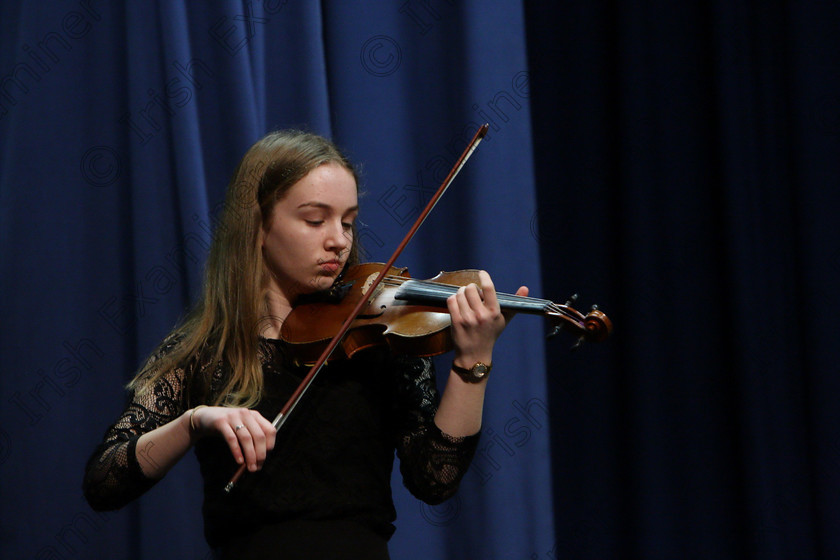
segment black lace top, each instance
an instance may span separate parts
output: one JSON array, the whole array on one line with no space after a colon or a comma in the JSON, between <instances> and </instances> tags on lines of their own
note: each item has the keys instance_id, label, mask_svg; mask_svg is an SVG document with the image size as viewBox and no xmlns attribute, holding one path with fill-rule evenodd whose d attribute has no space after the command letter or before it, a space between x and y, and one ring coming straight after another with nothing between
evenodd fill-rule
<instances>
[{"instance_id":1,"label":"black lace top","mask_svg":"<svg viewBox=\"0 0 840 560\"><path fill-rule=\"evenodd\" d=\"M433 422L438 400L432 363L427 359L395 357L384 351L373 351L362 357L336 362L323 369L278 434L276 444L260 472L243 474L230 496L222 491L237 466L222 438L204 437L195 447L204 480L205 537L212 546L223 545L228 539L265 525L295 519L343 519L361 523L387 539L391 536L396 515L391 497L390 480L395 449L399 458L404 484L416 497L434 505L452 496L468 467L478 441L478 435L455 439L441 432ZM174 419L197 404L212 402L222 385L224 367L206 364L176 369L161 378L150 393L141 397L135 395L117 422L111 426L88 463L84 481L84 492L93 509L117 509L141 495L157 482L144 476L138 462L136 444L139 436ZM265 380L264 396L256 408L271 421L309 369L292 365L284 356L283 342L261 339L260 354Z\"/></svg>"}]
</instances>

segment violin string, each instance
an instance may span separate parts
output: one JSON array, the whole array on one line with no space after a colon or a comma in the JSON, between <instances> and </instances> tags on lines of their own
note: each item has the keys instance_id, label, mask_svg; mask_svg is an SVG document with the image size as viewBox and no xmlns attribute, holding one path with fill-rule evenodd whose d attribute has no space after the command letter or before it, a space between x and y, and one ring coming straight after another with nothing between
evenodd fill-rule
<instances>
[{"instance_id":1,"label":"violin string","mask_svg":"<svg viewBox=\"0 0 840 560\"><path fill-rule=\"evenodd\" d=\"M433 282L403 277L388 276L382 281L391 285L399 286L395 298L400 299L401 291L405 293L406 299L414 298L427 299L437 302L441 302L451 295L457 292L460 286ZM497 293L497 297L501 305L521 310L538 311L544 313L552 313L582 325L580 317L565 306L553 302L549 300L503 293Z\"/></svg>"},{"instance_id":2,"label":"violin string","mask_svg":"<svg viewBox=\"0 0 840 560\"><path fill-rule=\"evenodd\" d=\"M398 292L397 300L401 294L410 297L423 297L440 301L457 292L460 286L406 278L388 277L385 281L394 280L393 284L401 285L402 291ZM522 310L545 311L552 309L555 304L549 300L503 293L496 293L500 305Z\"/></svg>"}]
</instances>

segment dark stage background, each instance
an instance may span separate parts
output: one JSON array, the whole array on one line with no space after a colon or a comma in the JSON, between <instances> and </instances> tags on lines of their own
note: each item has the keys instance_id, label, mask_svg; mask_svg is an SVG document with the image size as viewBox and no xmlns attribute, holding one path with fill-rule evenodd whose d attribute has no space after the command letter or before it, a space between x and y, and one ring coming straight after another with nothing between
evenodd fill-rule
<instances>
[{"instance_id":1,"label":"dark stage background","mask_svg":"<svg viewBox=\"0 0 840 560\"><path fill-rule=\"evenodd\" d=\"M99 0L8 1L0 7L0 558L209 558L200 520L200 480L192 454L145 496L120 512L94 513L83 501L80 488L84 462L125 401L123 386L196 295L206 250L228 178L247 147L270 129L300 127L333 137L363 168L362 238L365 260L386 260L478 125L488 121L490 133L400 260L418 277L431 277L441 269L486 268L503 292L527 283L535 295L561 302L577 291L582 309L597 302L617 326L610 341L569 353L570 337L542 340L549 327L540 317L517 317L499 343L479 453L457 497L437 507L422 506L394 481L399 516L393 558L566 559L696 558L827 559L840 557L840 454L837 323L840 241L837 224L840 141L840 8L835 2L458 2L447 0L384 2L315 2L296 0L116 3Z\"/></svg>"}]
</instances>

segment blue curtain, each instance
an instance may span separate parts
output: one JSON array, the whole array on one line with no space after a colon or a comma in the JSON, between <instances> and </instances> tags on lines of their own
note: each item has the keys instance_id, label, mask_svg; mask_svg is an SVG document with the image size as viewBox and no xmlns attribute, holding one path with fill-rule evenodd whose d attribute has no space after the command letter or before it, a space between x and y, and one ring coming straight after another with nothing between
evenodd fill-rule
<instances>
[{"instance_id":1,"label":"blue curtain","mask_svg":"<svg viewBox=\"0 0 840 560\"><path fill-rule=\"evenodd\" d=\"M523 282L540 294L539 247L530 227L536 214L524 13L518 2L487 10L480 4L306 2L278 0L235 2L111 2L76 0L64 2L3 2L0 59L2 310L0 405L2 558L205 558L209 552L202 536L200 476L191 455L143 498L118 513L93 513L81 499L80 480L88 454L124 404L124 386L145 356L173 326L196 295L214 221L229 177L247 147L268 131L295 126L333 137L363 169L362 230L365 260L386 261L480 124L492 123L486 140L398 262L418 277L430 277L445 269L486 268L501 291L513 292ZM541 319L517 318L498 350L483 439L459 496L438 507L421 505L395 480L399 530L390 547L395 558L527 557L553 547L548 401Z\"/></svg>"},{"instance_id":2,"label":"blue curtain","mask_svg":"<svg viewBox=\"0 0 840 560\"><path fill-rule=\"evenodd\" d=\"M611 340L570 353L568 336L542 341L548 327L540 317L517 316L498 344L479 451L457 497L436 507L419 504L394 480L398 530L390 546L393 558L832 558L840 556L840 435L837 326L840 239L837 235L840 43L836 31L840 11L833 3L738 2L456 2L445 0L362 3L294 0L117 2L71 0L0 3L0 558L208 558L200 517L201 481L191 454L149 493L120 512L93 513L82 499L80 486L85 459L124 404L124 384L196 297L210 236L228 178L247 147L270 129L299 127L332 137L363 168L361 236L365 261L386 260L480 123L490 124L488 136L399 260L418 278L445 270L485 268L503 292L527 283L535 295L561 302L580 291L580 309L597 302L617 325Z\"/></svg>"}]
</instances>

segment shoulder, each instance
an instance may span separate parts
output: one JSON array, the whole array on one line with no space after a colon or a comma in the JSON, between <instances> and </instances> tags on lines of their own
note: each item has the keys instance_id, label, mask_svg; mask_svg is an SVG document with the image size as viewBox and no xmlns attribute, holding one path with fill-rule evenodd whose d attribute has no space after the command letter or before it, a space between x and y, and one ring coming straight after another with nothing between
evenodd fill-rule
<instances>
[{"instance_id":1,"label":"shoulder","mask_svg":"<svg viewBox=\"0 0 840 560\"><path fill-rule=\"evenodd\" d=\"M141 391L148 390L162 383L172 385L183 386L188 385L194 377L202 377L201 372L205 371L212 362L212 354L206 344L196 349L191 349L185 346L187 337L182 334L170 334L151 352L143 366L129 387Z\"/></svg>"}]
</instances>

